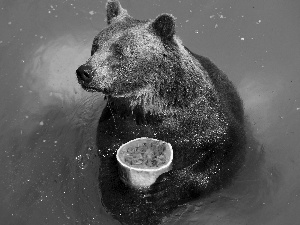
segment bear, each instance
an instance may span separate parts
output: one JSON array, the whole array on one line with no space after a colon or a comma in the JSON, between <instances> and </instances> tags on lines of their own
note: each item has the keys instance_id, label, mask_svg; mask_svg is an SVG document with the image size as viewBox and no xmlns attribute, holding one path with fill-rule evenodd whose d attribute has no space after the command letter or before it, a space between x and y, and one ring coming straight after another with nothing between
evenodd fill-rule
<instances>
[{"instance_id":1,"label":"bear","mask_svg":"<svg viewBox=\"0 0 300 225\"><path fill-rule=\"evenodd\" d=\"M99 117L96 139L100 163L98 180L102 203L110 214L119 221L126 224L158 224L175 209L189 201L204 197L228 185L236 175L244 161L246 140L245 136L243 103L233 84L223 72L209 59L194 53L183 44L179 37L175 34L176 30L175 17L170 14L161 14L154 19L144 20L139 20L130 16L117 0L109 0L106 4L107 25L93 40L90 58L76 70L78 82L86 91L103 93L106 105ZM116 154L119 147L123 144L138 137L148 137L165 141L171 144L174 151L172 169L160 175L155 182L148 188L143 190L130 187L120 179Z\"/></svg>"}]
</instances>

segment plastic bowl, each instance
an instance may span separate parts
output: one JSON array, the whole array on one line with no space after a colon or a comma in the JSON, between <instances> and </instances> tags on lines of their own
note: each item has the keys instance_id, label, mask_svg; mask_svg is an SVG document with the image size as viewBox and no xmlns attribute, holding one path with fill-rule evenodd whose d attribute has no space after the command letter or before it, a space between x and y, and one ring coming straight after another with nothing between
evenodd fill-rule
<instances>
[{"instance_id":1,"label":"plastic bowl","mask_svg":"<svg viewBox=\"0 0 300 225\"><path fill-rule=\"evenodd\" d=\"M152 185L161 174L171 170L171 166L173 158L173 152L171 144L160 140L145 137L141 137L130 141L122 145L118 150L116 155L119 165L119 172L121 180L126 184L131 186L135 188L146 188ZM149 167L145 165L141 166L137 165L129 165L125 163L124 156L124 151L127 151L128 148L136 147L140 146L144 143L152 143L151 142L157 143L164 146L165 163L157 167Z\"/></svg>"}]
</instances>

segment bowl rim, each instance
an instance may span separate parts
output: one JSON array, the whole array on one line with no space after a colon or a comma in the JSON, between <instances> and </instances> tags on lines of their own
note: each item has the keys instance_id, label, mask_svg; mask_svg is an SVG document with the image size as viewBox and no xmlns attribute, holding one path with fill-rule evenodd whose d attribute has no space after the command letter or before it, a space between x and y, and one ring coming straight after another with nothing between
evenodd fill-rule
<instances>
[{"instance_id":1,"label":"bowl rim","mask_svg":"<svg viewBox=\"0 0 300 225\"><path fill-rule=\"evenodd\" d=\"M131 170L140 171L147 171L151 172L156 171L160 171L168 167L169 167L172 162L173 158L173 151L172 146L170 143L160 140L153 138L143 137L139 137L141 138L132 139L132 140L121 145L117 151L116 157L119 163L123 166ZM145 139L157 141L161 141L168 145L168 146L170 150L170 158L167 164L164 165L158 168L139 168L131 167L122 162L122 161L119 156L119 153L122 148L126 145L132 142L134 142L139 140L143 140Z\"/></svg>"}]
</instances>

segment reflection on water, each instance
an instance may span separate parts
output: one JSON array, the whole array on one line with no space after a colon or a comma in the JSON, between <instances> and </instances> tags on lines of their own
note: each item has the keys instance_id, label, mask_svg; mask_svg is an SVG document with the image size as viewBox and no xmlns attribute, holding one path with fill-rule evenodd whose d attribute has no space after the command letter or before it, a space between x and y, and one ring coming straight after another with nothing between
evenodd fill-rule
<instances>
[{"instance_id":1,"label":"reflection on water","mask_svg":"<svg viewBox=\"0 0 300 225\"><path fill-rule=\"evenodd\" d=\"M272 121L276 120L276 114L272 109L272 104L283 90L283 79L277 74L268 74L260 72L261 73L250 73L246 74L245 78L240 82L239 89L240 94L243 96L244 102L244 106L247 113L251 115L252 124L255 125L256 131L255 131L258 135L263 133L269 128L272 123Z\"/></svg>"},{"instance_id":2,"label":"reflection on water","mask_svg":"<svg viewBox=\"0 0 300 225\"><path fill-rule=\"evenodd\" d=\"M39 1L23 2L17 1L1 1L0 6L0 105L0 212L0 224L121 224L110 217L102 205L97 180L99 163L96 156L95 137L98 119L105 103L101 94L84 92L76 82L75 69L89 57L92 40L95 34L94 27L100 28L104 24L103 3L88 1L80 3L70 1L57 2ZM206 198L193 201L179 208L169 217L163 218L163 224L226 224L230 225L247 224L266 224L270 225L297 224L300 220L300 156L299 149L300 117L299 65L300 51L298 41L300 31L297 20L299 16L299 3L292 1L255 1L238 3L230 0L224 1L121 1L135 18L152 18L163 12L172 12L177 18L177 31L186 45L197 53L209 56L226 72L236 85L244 101L248 120L248 155L243 169L231 186Z\"/></svg>"},{"instance_id":3,"label":"reflection on water","mask_svg":"<svg viewBox=\"0 0 300 225\"><path fill-rule=\"evenodd\" d=\"M74 65L79 64L89 55L89 50L88 46L79 44L72 35L66 35L56 39L40 46L38 48L30 57L31 60L27 64L22 78L27 82L31 91L37 92L40 100L39 104L48 105L56 104L59 100L63 108L65 103L68 105L76 102L84 96L82 95L87 95L80 87L78 83L74 78ZM30 109L33 106L29 106Z\"/></svg>"},{"instance_id":4,"label":"reflection on water","mask_svg":"<svg viewBox=\"0 0 300 225\"><path fill-rule=\"evenodd\" d=\"M11 121L8 110L6 113L6 120L8 129L2 131L1 147L6 150L1 152L1 191L1 197L2 201L0 217L4 216L2 221L6 221L15 224L41 224L47 222L51 224L67 224L76 222L85 224L94 221L100 221L99 214L103 209L99 208L99 194L95 177L98 170L98 161L95 157L96 150L92 143L94 143L94 134L97 124L97 117L101 112L104 103L102 94L91 94L82 90L77 82L74 73L75 69L89 54L89 48L80 44L73 36L67 35L41 45L26 57L31 58L25 66L22 76L20 77L23 91L22 100L15 118Z\"/></svg>"}]
</instances>

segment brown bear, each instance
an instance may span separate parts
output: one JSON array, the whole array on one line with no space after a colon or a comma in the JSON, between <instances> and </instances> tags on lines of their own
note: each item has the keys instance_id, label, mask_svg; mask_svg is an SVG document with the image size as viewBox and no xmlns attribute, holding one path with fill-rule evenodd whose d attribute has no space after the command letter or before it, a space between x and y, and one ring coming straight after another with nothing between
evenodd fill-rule
<instances>
[{"instance_id":1,"label":"brown bear","mask_svg":"<svg viewBox=\"0 0 300 225\"><path fill-rule=\"evenodd\" d=\"M108 0L106 8L108 26L96 36L92 44L91 57L76 70L78 81L85 90L105 93L107 103L100 117L97 133L97 144L99 151L100 164L99 173L99 186L101 191L103 204L114 217L120 221L129 224L156 224L179 205L196 198L205 196L213 191L224 187L234 176L243 162L245 145L244 116L242 102L236 90L225 74L214 65L208 58L195 54L183 45L181 40L175 34L175 20L173 16L168 14L163 14L152 20L140 20L132 18L117 0ZM155 183L146 190L140 190L129 187L120 180L116 157L116 151L122 144L139 137L146 137L158 139L168 142L172 145L174 153L172 170L159 176Z\"/></svg>"}]
</instances>

